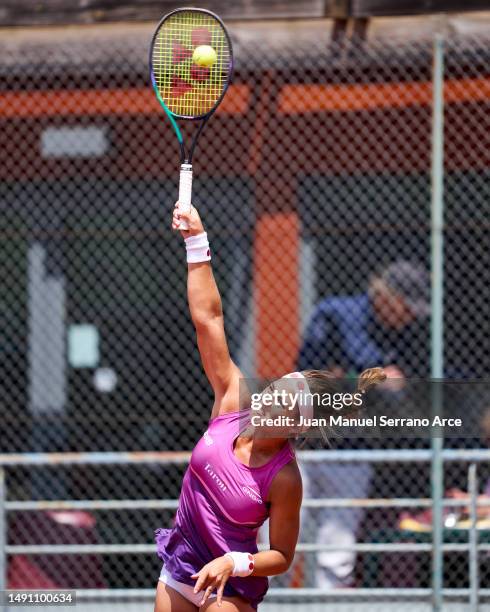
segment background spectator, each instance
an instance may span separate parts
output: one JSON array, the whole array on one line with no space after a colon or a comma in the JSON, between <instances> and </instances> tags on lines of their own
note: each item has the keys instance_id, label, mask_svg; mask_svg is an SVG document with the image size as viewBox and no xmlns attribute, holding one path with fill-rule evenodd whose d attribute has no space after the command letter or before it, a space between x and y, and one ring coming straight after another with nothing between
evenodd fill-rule
<instances>
[{"instance_id":1,"label":"background spectator","mask_svg":"<svg viewBox=\"0 0 490 612\"><path fill-rule=\"evenodd\" d=\"M430 286L428 273L422 266L406 261L397 261L372 278L367 291L355 296L328 296L316 306L308 326L298 360L298 370L331 368L339 376L352 376L369 367L384 365L388 377L402 381L405 377L422 373L412 365L421 361L417 348L425 339L424 323L430 311ZM368 497L373 474L373 467L368 463L345 464L310 462L304 473L305 497L355 498ZM307 523L320 525L314 538L316 542L343 547L353 546L365 511L360 508L323 508L315 520ZM352 583L356 554L352 551L318 552L315 583L322 588L348 586ZM343 440L343 444L351 447L359 442Z\"/></svg>"}]
</instances>

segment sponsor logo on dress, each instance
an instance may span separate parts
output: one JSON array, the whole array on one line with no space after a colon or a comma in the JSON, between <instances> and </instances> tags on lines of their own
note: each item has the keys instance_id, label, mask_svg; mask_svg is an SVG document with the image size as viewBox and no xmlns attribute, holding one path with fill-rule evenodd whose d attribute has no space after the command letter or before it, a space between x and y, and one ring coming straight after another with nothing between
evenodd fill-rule
<instances>
[{"instance_id":1,"label":"sponsor logo on dress","mask_svg":"<svg viewBox=\"0 0 490 612\"><path fill-rule=\"evenodd\" d=\"M254 501L259 504L263 503L262 499L260 498L260 494L256 492L252 489L247 486L248 485L243 485L242 487L242 491L249 497Z\"/></svg>"},{"instance_id":2,"label":"sponsor logo on dress","mask_svg":"<svg viewBox=\"0 0 490 612\"><path fill-rule=\"evenodd\" d=\"M214 441L210 434L208 430L206 430L203 435L206 446L209 446L213 444L214 442Z\"/></svg>"},{"instance_id":3,"label":"sponsor logo on dress","mask_svg":"<svg viewBox=\"0 0 490 612\"><path fill-rule=\"evenodd\" d=\"M206 472L206 473L210 475L212 482L213 480L222 491L226 491L227 487L221 479L215 472L212 466L208 463L207 462L204 468Z\"/></svg>"}]
</instances>

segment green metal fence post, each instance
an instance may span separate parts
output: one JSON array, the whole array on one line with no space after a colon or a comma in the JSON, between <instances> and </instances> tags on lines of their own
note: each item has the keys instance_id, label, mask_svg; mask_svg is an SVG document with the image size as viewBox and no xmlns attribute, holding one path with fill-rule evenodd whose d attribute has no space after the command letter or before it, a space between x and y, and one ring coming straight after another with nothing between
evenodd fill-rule
<instances>
[{"instance_id":1,"label":"green metal fence post","mask_svg":"<svg viewBox=\"0 0 490 612\"><path fill-rule=\"evenodd\" d=\"M7 544L6 531L7 527L6 506L5 507L6 499L5 470L0 465L0 610L6 610L6 604L4 598L4 592L7 587L7 561L6 548Z\"/></svg>"},{"instance_id":2,"label":"green metal fence post","mask_svg":"<svg viewBox=\"0 0 490 612\"><path fill-rule=\"evenodd\" d=\"M431 375L433 382L432 407L434 414L441 414L443 405L442 389L444 340L443 335L443 260L444 179L444 37L438 33L434 40L433 73L432 145L432 159L431 248ZM443 491L443 464L442 455L443 441L442 432L434 432L432 443L431 483L433 508L432 605L434 612L441 612L443 601L442 591L443 587L443 509L442 505Z\"/></svg>"},{"instance_id":3,"label":"green metal fence post","mask_svg":"<svg viewBox=\"0 0 490 612\"><path fill-rule=\"evenodd\" d=\"M468 490L470 497L470 522L471 524L469 536L469 565L470 575L469 579L470 595L470 612L477 612L479 605L479 570L478 547L477 514L478 490L477 467L475 463L472 463L469 468L468 475Z\"/></svg>"}]
</instances>

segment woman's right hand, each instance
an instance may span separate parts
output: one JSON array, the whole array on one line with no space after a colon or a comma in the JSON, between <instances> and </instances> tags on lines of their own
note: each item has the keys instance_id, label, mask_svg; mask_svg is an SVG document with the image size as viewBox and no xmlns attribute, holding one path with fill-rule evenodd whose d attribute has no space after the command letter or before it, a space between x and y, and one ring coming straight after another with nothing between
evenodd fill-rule
<instances>
[{"instance_id":1,"label":"woman's right hand","mask_svg":"<svg viewBox=\"0 0 490 612\"><path fill-rule=\"evenodd\" d=\"M234 561L227 556L222 556L213 560L207 564L198 572L190 577L196 581L194 589L194 593L198 593L204 591L200 606L202 606L214 590L217 590L217 602L219 607L221 607L224 590L226 583L233 572L234 566Z\"/></svg>"},{"instance_id":2,"label":"woman's right hand","mask_svg":"<svg viewBox=\"0 0 490 612\"><path fill-rule=\"evenodd\" d=\"M172 230L179 230L181 220L187 221L189 230L180 230L181 235L185 239L191 236L200 234L205 231L197 209L192 205L190 211L179 209L179 201L175 204L172 221Z\"/></svg>"}]
</instances>

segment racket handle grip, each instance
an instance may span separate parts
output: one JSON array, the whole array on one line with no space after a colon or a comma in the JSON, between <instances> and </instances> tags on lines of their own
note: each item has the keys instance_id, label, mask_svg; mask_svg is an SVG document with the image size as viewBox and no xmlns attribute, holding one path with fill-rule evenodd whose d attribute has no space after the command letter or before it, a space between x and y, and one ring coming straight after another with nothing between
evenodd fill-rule
<instances>
[{"instance_id":1,"label":"racket handle grip","mask_svg":"<svg viewBox=\"0 0 490 612\"><path fill-rule=\"evenodd\" d=\"M189 212L191 208L192 188L192 180L193 176L192 165L185 163L181 165L179 188L179 209ZM185 230L189 229L187 221L181 220L178 229Z\"/></svg>"}]
</instances>

